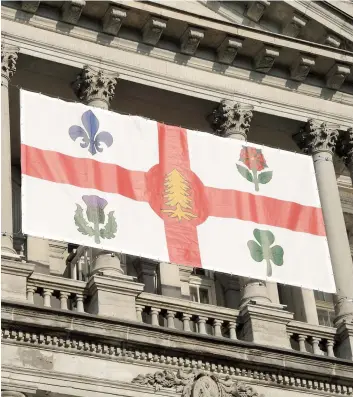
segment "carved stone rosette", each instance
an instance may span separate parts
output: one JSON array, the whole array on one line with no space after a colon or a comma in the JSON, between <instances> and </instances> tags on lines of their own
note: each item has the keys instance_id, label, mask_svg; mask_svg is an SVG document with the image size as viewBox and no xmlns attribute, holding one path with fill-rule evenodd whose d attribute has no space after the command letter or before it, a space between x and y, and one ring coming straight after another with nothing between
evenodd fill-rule
<instances>
[{"instance_id":1,"label":"carved stone rosette","mask_svg":"<svg viewBox=\"0 0 353 397\"><path fill-rule=\"evenodd\" d=\"M337 146L337 152L338 156L340 156L347 167L347 168L352 167L353 167L353 129L352 127L343 133L343 134Z\"/></svg>"},{"instance_id":2,"label":"carved stone rosette","mask_svg":"<svg viewBox=\"0 0 353 397\"><path fill-rule=\"evenodd\" d=\"M10 80L16 71L16 64L18 56L18 51L20 50L16 47L14 47L6 45L2 45L1 48L1 71L2 77L4 77L8 80Z\"/></svg>"},{"instance_id":3,"label":"carved stone rosette","mask_svg":"<svg viewBox=\"0 0 353 397\"><path fill-rule=\"evenodd\" d=\"M74 91L76 95L81 101L86 102L90 102L94 100L102 100L109 104L114 95L115 87L118 80L117 76L115 75L108 74L102 70L97 70L87 66L85 66L82 71L77 77L75 81L72 86Z\"/></svg>"},{"instance_id":4,"label":"carved stone rosette","mask_svg":"<svg viewBox=\"0 0 353 397\"><path fill-rule=\"evenodd\" d=\"M310 119L305 126L297 134L293 135L293 139L297 144L299 148L303 150L304 153L309 154L313 154L317 152L324 151L332 153L336 150L335 149L339 133L338 130L338 125L320 120L316 120Z\"/></svg>"},{"instance_id":5,"label":"carved stone rosette","mask_svg":"<svg viewBox=\"0 0 353 397\"><path fill-rule=\"evenodd\" d=\"M154 374L140 375L133 379L132 383L141 385L154 387L155 391L159 391L163 388L173 388L184 397L255 397L260 395L250 386L237 380L233 379L229 376L222 378L218 375L214 374L210 375L202 371L192 371L186 372L179 370L176 372L165 370L156 372Z\"/></svg>"},{"instance_id":6,"label":"carved stone rosette","mask_svg":"<svg viewBox=\"0 0 353 397\"><path fill-rule=\"evenodd\" d=\"M245 104L238 103L234 101L230 100L222 100L217 108L215 109L210 117L210 121L215 134L216 135L222 136L226 137L234 134L238 134L243 136L246 139L248 133L250 128L250 124L253 116L253 106Z\"/></svg>"}]
</instances>

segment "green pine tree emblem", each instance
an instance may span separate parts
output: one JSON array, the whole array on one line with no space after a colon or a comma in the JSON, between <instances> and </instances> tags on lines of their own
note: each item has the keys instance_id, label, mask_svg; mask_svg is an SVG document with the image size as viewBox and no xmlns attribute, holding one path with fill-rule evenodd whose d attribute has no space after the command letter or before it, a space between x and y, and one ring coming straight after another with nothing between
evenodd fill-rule
<instances>
[{"instance_id":1,"label":"green pine tree emblem","mask_svg":"<svg viewBox=\"0 0 353 397\"><path fill-rule=\"evenodd\" d=\"M275 242L275 237L272 232L268 230L264 230L254 229L253 234L256 240L249 240L247 244L250 251L250 254L253 260L257 262L261 262L265 259L267 266L267 276L272 276L272 267L271 262L278 266L282 266L284 263L284 251L282 247L278 245L271 246Z\"/></svg>"},{"instance_id":2,"label":"green pine tree emblem","mask_svg":"<svg viewBox=\"0 0 353 397\"><path fill-rule=\"evenodd\" d=\"M104 210L108 202L104 199L94 195L86 195L81 197L87 206L86 213L87 220L85 219L83 209L80 205L76 203L77 208L75 212L74 219L78 231L82 234L94 237L95 243L99 244L101 238L106 239L114 238L117 231L117 224L114 215L114 211L109 212L107 216L107 223L106 220L106 216ZM104 224L103 228L99 227Z\"/></svg>"}]
</instances>

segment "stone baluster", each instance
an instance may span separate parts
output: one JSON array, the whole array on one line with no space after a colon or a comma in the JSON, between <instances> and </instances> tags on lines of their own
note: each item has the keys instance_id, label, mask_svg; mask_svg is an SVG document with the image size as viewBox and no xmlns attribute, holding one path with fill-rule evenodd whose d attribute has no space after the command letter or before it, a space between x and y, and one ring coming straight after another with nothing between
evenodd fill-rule
<instances>
[{"instance_id":1,"label":"stone baluster","mask_svg":"<svg viewBox=\"0 0 353 397\"><path fill-rule=\"evenodd\" d=\"M174 320L176 312L168 310L167 313L167 327L170 328L175 328L175 325Z\"/></svg>"},{"instance_id":2,"label":"stone baluster","mask_svg":"<svg viewBox=\"0 0 353 397\"><path fill-rule=\"evenodd\" d=\"M151 322L153 326L159 326L159 316L158 318L160 310L160 309L155 308L151 308Z\"/></svg>"},{"instance_id":3,"label":"stone baluster","mask_svg":"<svg viewBox=\"0 0 353 397\"><path fill-rule=\"evenodd\" d=\"M337 148L337 154L341 157L343 161L350 173L351 179L353 185L353 127L347 129L343 134L338 143Z\"/></svg>"},{"instance_id":4,"label":"stone baluster","mask_svg":"<svg viewBox=\"0 0 353 397\"><path fill-rule=\"evenodd\" d=\"M333 155L339 134L337 125L319 120L311 120L307 121L306 127L301 129L299 133L293 136L299 147L306 153L311 154L313 158L320 198L322 207L332 266L336 285L337 293L335 300L336 317L335 321L337 325L345 319L349 321L353 320L353 266L349 243L344 220L336 178L333 162Z\"/></svg>"},{"instance_id":5,"label":"stone baluster","mask_svg":"<svg viewBox=\"0 0 353 397\"><path fill-rule=\"evenodd\" d=\"M222 326L223 321L215 319L213 322L214 332L214 336L221 337L222 335L221 328L221 324Z\"/></svg>"},{"instance_id":6,"label":"stone baluster","mask_svg":"<svg viewBox=\"0 0 353 397\"><path fill-rule=\"evenodd\" d=\"M88 66L85 66L74 82L72 87L77 97L83 102L90 106L108 110L110 102L114 95L115 87L118 80L117 75L109 74L102 70L93 68ZM121 259L119 254L99 249L93 249L93 254L94 258L93 263L92 274L98 273L109 276L118 276L124 273L121 267Z\"/></svg>"},{"instance_id":7,"label":"stone baluster","mask_svg":"<svg viewBox=\"0 0 353 397\"><path fill-rule=\"evenodd\" d=\"M33 286L27 286L27 299L28 303L34 304L34 294L37 288Z\"/></svg>"},{"instance_id":8,"label":"stone baluster","mask_svg":"<svg viewBox=\"0 0 353 397\"><path fill-rule=\"evenodd\" d=\"M311 344L313 349L313 353L319 355L323 354L322 353L321 350L319 346L320 340L320 338L315 337L311 337Z\"/></svg>"},{"instance_id":9,"label":"stone baluster","mask_svg":"<svg viewBox=\"0 0 353 397\"><path fill-rule=\"evenodd\" d=\"M326 345L327 351L327 355L330 357L335 357L333 348L334 346L334 340L327 340Z\"/></svg>"},{"instance_id":10,"label":"stone baluster","mask_svg":"<svg viewBox=\"0 0 353 397\"><path fill-rule=\"evenodd\" d=\"M199 316L198 319L197 324L198 322L198 330L199 334L205 335L207 334L206 329L206 324L207 318L205 317Z\"/></svg>"},{"instance_id":11,"label":"stone baluster","mask_svg":"<svg viewBox=\"0 0 353 397\"><path fill-rule=\"evenodd\" d=\"M1 197L2 201L1 206L1 255L14 259L20 259L13 247L12 191L11 164L11 144L10 123L9 100L9 82L16 70L16 64L18 56L18 48L3 44L1 47L1 59L2 63L1 74L1 157Z\"/></svg>"},{"instance_id":12,"label":"stone baluster","mask_svg":"<svg viewBox=\"0 0 353 397\"><path fill-rule=\"evenodd\" d=\"M229 334L229 338L233 340L236 340L237 339L236 330L236 323L234 322L229 322L228 326Z\"/></svg>"},{"instance_id":13,"label":"stone baluster","mask_svg":"<svg viewBox=\"0 0 353 397\"><path fill-rule=\"evenodd\" d=\"M142 315L142 313L144 309L144 307L140 305L136 305L136 317L138 322L143 322Z\"/></svg>"},{"instance_id":14,"label":"stone baluster","mask_svg":"<svg viewBox=\"0 0 353 397\"><path fill-rule=\"evenodd\" d=\"M81 294L76 294L76 308L77 312L83 313L84 311L84 303L83 305L84 296Z\"/></svg>"},{"instance_id":15,"label":"stone baluster","mask_svg":"<svg viewBox=\"0 0 353 397\"><path fill-rule=\"evenodd\" d=\"M183 314L182 318L183 324L183 330L186 331L191 331L190 324L191 315L187 314Z\"/></svg>"},{"instance_id":16,"label":"stone baluster","mask_svg":"<svg viewBox=\"0 0 353 397\"><path fill-rule=\"evenodd\" d=\"M70 294L67 292L62 292L61 290L60 295L60 308L64 310L68 310L68 298Z\"/></svg>"},{"instance_id":17,"label":"stone baluster","mask_svg":"<svg viewBox=\"0 0 353 397\"><path fill-rule=\"evenodd\" d=\"M219 106L214 111L210 118L210 121L215 134L227 138L246 141L253 115L253 106L245 104L237 103L231 100L222 100ZM245 284L242 289L242 296L240 304L242 307L251 300L258 302L271 303L267 293L265 282L252 279L246 279Z\"/></svg>"},{"instance_id":18,"label":"stone baluster","mask_svg":"<svg viewBox=\"0 0 353 397\"><path fill-rule=\"evenodd\" d=\"M306 347L305 343L307 338L305 335L298 335L299 349L300 352L306 352Z\"/></svg>"},{"instance_id":19,"label":"stone baluster","mask_svg":"<svg viewBox=\"0 0 353 397\"><path fill-rule=\"evenodd\" d=\"M48 289L44 289L43 291L44 303L44 307L51 307L51 298L53 291L53 290Z\"/></svg>"}]
</instances>

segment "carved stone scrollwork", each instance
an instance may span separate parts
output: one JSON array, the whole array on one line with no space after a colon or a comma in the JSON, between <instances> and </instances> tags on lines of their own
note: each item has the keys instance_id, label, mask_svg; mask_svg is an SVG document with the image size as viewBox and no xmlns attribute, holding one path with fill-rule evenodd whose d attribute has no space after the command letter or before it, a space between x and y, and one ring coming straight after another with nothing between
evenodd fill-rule
<instances>
[{"instance_id":1,"label":"carved stone scrollwork","mask_svg":"<svg viewBox=\"0 0 353 397\"><path fill-rule=\"evenodd\" d=\"M246 16L250 19L256 22L258 22L261 18L266 10L266 8L270 6L270 1L264 0L258 0L256 1L251 1L247 3L249 3L246 11Z\"/></svg>"},{"instance_id":2,"label":"carved stone scrollwork","mask_svg":"<svg viewBox=\"0 0 353 397\"><path fill-rule=\"evenodd\" d=\"M308 56L304 54L300 54L300 55L297 59L293 64L290 71L291 73L291 77L293 80L300 81L304 81L309 73L311 68L315 65L315 59L312 57Z\"/></svg>"},{"instance_id":3,"label":"carved stone scrollwork","mask_svg":"<svg viewBox=\"0 0 353 397\"><path fill-rule=\"evenodd\" d=\"M102 21L103 31L105 33L113 35L117 35L121 27L123 20L126 16L127 15L126 11L121 9L117 7L110 6L106 12L104 16Z\"/></svg>"},{"instance_id":4,"label":"carved stone scrollwork","mask_svg":"<svg viewBox=\"0 0 353 397\"><path fill-rule=\"evenodd\" d=\"M143 28L143 42L147 44L154 45L156 45L160 39L164 30L165 30L166 26L166 20L160 19L162 18L151 17L147 22Z\"/></svg>"},{"instance_id":5,"label":"carved stone scrollwork","mask_svg":"<svg viewBox=\"0 0 353 397\"><path fill-rule=\"evenodd\" d=\"M188 27L181 37L181 52L188 55L194 55L201 41L204 37L204 31L201 29L190 27Z\"/></svg>"},{"instance_id":6,"label":"carved stone scrollwork","mask_svg":"<svg viewBox=\"0 0 353 397\"><path fill-rule=\"evenodd\" d=\"M285 25L283 27L282 33L285 35L293 37L297 37L305 26L308 21L308 20L300 15L294 14L290 21Z\"/></svg>"},{"instance_id":7,"label":"carved stone scrollwork","mask_svg":"<svg viewBox=\"0 0 353 397\"><path fill-rule=\"evenodd\" d=\"M350 66L342 64L335 64L328 72L326 75L326 86L331 89L337 90L340 89L344 82L346 78L350 73Z\"/></svg>"},{"instance_id":8,"label":"carved stone scrollwork","mask_svg":"<svg viewBox=\"0 0 353 397\"><path fill-rule=\"evenodd\" d=\"M81 101L88 102L96 99L105 101L109 104L110 100L113 98L116 84L118 80L117 76L108 74L102 70L96 70L90 67L85 66L82 71L77 77L76 81L72 85L74 91L77 96Z\"/></svg>"},{"instance_id":9,"label":"carved stone scrollwork","mask_svg":"<svg viewBox=\"0 0 353 397\"><path fill-rule=\"evenodd\" d=\"M31 0L33 1L23 1L21 2L21 6L22 10L33 14L36 13L37 10L39 6L40 2L41 1L35 1Z\"/></svg>"},{"instance_id":10,"label":"carved stone scrollwork","mask_svg":"<svg viewBox=\"0 0 353 397\"><path fill-rule=\"evenodd\" d=\"M225 64L231 64L234 60L237 54L238 50L242 47L243 41L243 39L239 39L234 37L231 37L227 36L222 43L217 49L218 61Z\"/></svg>"},{"instance_id":11,"label":"carved stone scrollwork","mask_svg":"<svg viewBox=\"0 0 353 397\"><path fill-rule=\"evenodd\" d=\"M275 60L279 55L279 49L275 47L269 46L263 46L261 50L255 55L254 60L254 64L256 71L264 73L268 73L274 64Z\"/></svg>"},{"instance_id":12,"label":"carved stone scrollwork","mask_svg":"<svg viewBox=\"0 0 353 397\"><path fill-rule=\"evenodd\" d=\"M332 123L324 122L320 120L309 119L305 127L301 129L298 133L293 136L294 141L296 142L299 148L303 150L303 152L309 154L313 154L320 151L327 151L333 153L335 149L339 133L338 130L338 125Z\"/></svg>"},{"instance_id":13,"label":"carved stone scrollwork","mask_svg":"<svg viewBox=\"0 0 353 397\"><path fill-rule=\"evenodd\" d=\"M1 48L1 71L2 77L4 77L8 80L10 80L16 71L16 64L18 56L18 49L19 48L6 45L2 45Z\"/></svg>"},{"instance_id":14,"label":"carved stone scrollwork","mask_svg":"<svg viewBox=\"0 0 353 397\"><path fill-rule=\"evenodd\" d=\"M348 130L344 132L342 136L337 145L337 147L336 151L339 157L341 157L347 168L353 167L353 128L349 128Z\"/></svg>"},{"instance_id":15,"label":"carved stone scrollwork","mask_svg":"<svg viewBox=\"0 0 353 397\"><path fill-rule=\"evenodd\" d=\"M78 21L81 15L83 9L86 3L85 0L71 0L69 1L64 1L64 3L62 7L62 20L67 23L72 24L76 24Z\"/></svg>"},{"instance_id":16,"label":"carved stone scrollwork","mask_svg":"<svg viewBox=\"0 0 353 397\"><path fill-rule=\"evenodd\" d=\"M159 371L153 374L140 375L133 379L132 383L141 385L154 387L155 391L159 391L163 388L174 388L178 394L180 392L182 397L256 397L260 395L250 386L237 380L233 379L229 376L222 378L218 375L214 374L210 375L202 371L193 371L185 372L181 370L175 372L167 370Z\"/></svg>"},{"instance_id":17,"label":"carved stone scrollwork","mask_svg":"<svg viewBox=\"0 0 353 397\"><path fill-rule=\"evenodd\" d=\"M230 100L222 100L217 108L215 109L210 117L210 121L212 126L214 130L215 135L224 136L226 137L235 134L242 135L246 139L248 133L250 128L250 124L252 119L253 113L253 106L245 104L238 103L234 101Z\"/></svg>"}]
</instances>

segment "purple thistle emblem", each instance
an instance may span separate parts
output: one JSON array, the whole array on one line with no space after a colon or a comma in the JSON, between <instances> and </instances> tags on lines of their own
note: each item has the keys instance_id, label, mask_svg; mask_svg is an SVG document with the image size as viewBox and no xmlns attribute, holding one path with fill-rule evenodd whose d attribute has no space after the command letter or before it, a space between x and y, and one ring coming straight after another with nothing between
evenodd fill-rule
<instances>
[{"instance_id":1,"label":"purple thistle emblem","mask_svg":"<svg viewBox=\"0 0 353 397\"><path fill-rule=\"evenodd\" d=\"M79 232L85 235L94 236L95 241L98 245L100 242L100 238L108 238L106 239L114 238L117 231L117 224L114 215L114 211L109 212L107 223L105 223L106 215L104 211L108 203L105 199L95 195L83 195L82 199L86 205L86 215L88 223L85 219L83 213L83 208L78 204L76 204L77 208L75 213L74 220ZM101 230L100 226L105 224L106 225ZM88 222L93 224L92 228Z\"/></svg>"},{"instance_id":2,"label":"purple thistle emblem","mask_svg":"<svg viewBox=\"0 0 353 397\"><path fill-rule=\"evenodd\" d=\"M81 138L80 146L83 148L87 148L88 146L88 151L94 156L97 152L102 152L104 148L102 145L103 142L108 148L112 145L113 141L113 137L109 132L103 131L98 133L99 127L99 120L90 109L89 111L84 112L81 118L84 129L80 126L74 125L69 128L69 134L72 140L76 142L76 139Z\"/></svg>"}]
</instances>

